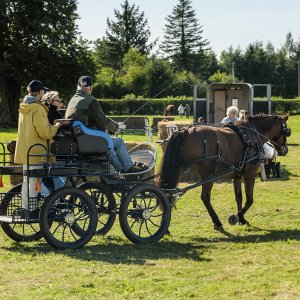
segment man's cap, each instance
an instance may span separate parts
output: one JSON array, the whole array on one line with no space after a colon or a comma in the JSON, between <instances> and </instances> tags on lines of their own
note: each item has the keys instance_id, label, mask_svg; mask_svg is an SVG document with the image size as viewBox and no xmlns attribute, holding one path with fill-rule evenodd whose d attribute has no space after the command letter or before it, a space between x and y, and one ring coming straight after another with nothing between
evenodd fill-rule
<instances>
[{"instance_id":1,"label":"man's cap","mask_svg":"<svg viewBox=\"0 0 300 300\"><path fill-rule=\"evenodd\" d=\"M30 92L38 92L42 90L46 91L50 90L48 88L43 86L42 82L38 80L33 80L29 83L28 88Z\"/></svg>"},{"instance_id":2,"label":"man's cap","mask_svg":"<svg viewBox=\"0 0 300 300\"><path fill-rule=\"evenodd\" d=\"M78 86L83 87L87 87L92 86L92 81L91 77L87 76L81 76L78 81Z\"/></svg>"}]
</instances>

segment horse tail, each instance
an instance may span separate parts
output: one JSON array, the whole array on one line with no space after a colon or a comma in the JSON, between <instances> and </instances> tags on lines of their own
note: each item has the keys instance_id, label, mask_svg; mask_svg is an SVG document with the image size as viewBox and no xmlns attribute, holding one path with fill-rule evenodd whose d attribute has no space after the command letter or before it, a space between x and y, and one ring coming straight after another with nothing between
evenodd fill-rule
<instances>
[{"instance_id":1,"label":"horse tail","mask_svg":"<svg viewBox=\"0 0 300 300\"><path fill-rule=\"evenodd\" d=\"M175 188L177 185L179 180L180 168L182 164L181 149L182 138L180 132L176 131L178 132L174 132L167 143L162 160L160 170L160 175L158 181L158 185L162 188Z\"/></svg>"}]
</instances>

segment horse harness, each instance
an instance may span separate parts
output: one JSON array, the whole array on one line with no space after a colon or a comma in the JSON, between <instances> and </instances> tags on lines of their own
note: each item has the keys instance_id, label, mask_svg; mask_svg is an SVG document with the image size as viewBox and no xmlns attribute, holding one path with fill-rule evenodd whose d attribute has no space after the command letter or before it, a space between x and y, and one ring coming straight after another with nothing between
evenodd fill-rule
<instances>
[{"instance_id":1,"label":"horse harness","mask_svg":"<svg viewBox=\"0 0 300 300\"><path fill-rule=\"evenodd\" d=\"M216 131L217 141L217 153L214 155L208 155L208 140L204 132L199 131L202 136L204 145L204 153L202 157L187 161L185 164L187 167L190 165L200 161L207 160L216 159L215 175L217 168L218 164L227 165L231 170L241 176L241 173L246 164L251 163L256 164L264 159L263 143L260 137L268 138L258 132L251 122L249 122L249 128L244 126L240 126L235 124L230 124L224 125L234 131L240 138L243 142L244 148L242 159L235 165L223 159L220 154L220 144L219 133L220 132ZM284 133L285 138L290 135L290 129L287 125L282 123L282 130L285 134ZM244 130L250 131L252 138L248 138ZM188 128L185 128L182 140L188 132ZM250 155L249 156L249 152L252 147L254 150L254 154ZM277 139L276 137L275 140L280 138L282 131ZM273 140L272 143L276 144ZM284 147L279 145L277 146Z\"/></svg>"}]
</instances>

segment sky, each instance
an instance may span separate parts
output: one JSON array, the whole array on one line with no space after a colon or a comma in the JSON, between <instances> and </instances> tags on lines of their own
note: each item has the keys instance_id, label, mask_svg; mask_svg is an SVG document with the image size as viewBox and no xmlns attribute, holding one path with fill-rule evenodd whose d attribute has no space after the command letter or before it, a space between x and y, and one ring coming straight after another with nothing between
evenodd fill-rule
<instances>
[{"instance_id":1,"label":"sky","mask_svg":"<svg viewBox=\"0 0 300 300\"><path fill-rule=\"evenodd\" d=\"M294 41L300 41L300 0L201 0L192 0L191 4L196 13L200 25L202 25L203 33L203 38L208 40L213 51L219 56L222 50L227 50L231 45L235 50L238 46L243 50L251 43L257 41L261 41L265 44L270 41L277 51L284 43L288 32L292 33ZM89 40L95 40L104 36L107 28L107 18L114 20L114 9L121 11L121 5L125 0L78 0L78 11L80 18L77 23L82 36ZM144 13L151 31L150 42L158 38L160 42L163 37L165 22L165 18L172 13L173 8L178 4L179 0L129 0L130 5L134 4L139 7L139 11Z\"/></svg>"}]
</instances>

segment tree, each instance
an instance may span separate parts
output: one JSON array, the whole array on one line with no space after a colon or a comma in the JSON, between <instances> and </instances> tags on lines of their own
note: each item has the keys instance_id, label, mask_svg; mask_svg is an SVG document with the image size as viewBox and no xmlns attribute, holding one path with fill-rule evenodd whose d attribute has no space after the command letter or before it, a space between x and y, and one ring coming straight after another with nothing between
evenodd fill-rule
<instances>
[{"instance_id":1,"label":"tree","mask_svg":"<svg viewBox=\"0 0 300 300\"><path fill-rule=\"evenodd\" d=\"M224 72L220 72L220 70L219 70L211 76L210 75L210 79L209 77L210 82L232 83L232 75L230 74L228 74ZM236 81L237 82L239 82L238 78Z\"/></svg>"},{"instance_id":2,"label":"tree","mask_svg":"<svg viewBox=\"0 0 300 300\"><path fill-rule=\"evenodd\" d=\"M202 58L202 51L206 50L209 43L206 39L203 39L202 34L203 32L202 25L200 26L196 17L195 11L191 5L191 0L179 0L179 3L174 8L171 14L166 17L167 24L165 25L163 41L160 47L162 50L172 62L174 67L179 70L193 71L196 74Z\"/></svg>"},{"instance_id":3,"label":"tree","mask_svg":"<svg viewBox=\"0 0 300 300\"><path fill-rule=\"evenodd\" d=\"M0 0L0 119L2 124L16 124L18 116L17 111L20 97L29 81L33 79L37 79L42 80L44 84L52 89L57 89L66 95L71 89L73 90L79 75L83 72L86 73L87 69L93 72L93 65L90 61L90 55L87 49L86 41L77 39L78 30L75 22L78 16L76 12L77 6L77 0L65 0L62 6L60 0L49 0L45 1L29 0Z\"/></svg>"},{"instance_id":4,"label":"tree","mask_svg":"<svg viewBox=\"0 0 300 300\"><path fill-rule=\"evenodd\" d=\"M135 48L142 54L149 54L150 51L154 46L156 42L148 43L149 38L151 33L149 28L147 19L144 16L144 12L139 13L139 8L134 5L131 6L127 0L123 3L125 4L121 5L122 11L114 10L114 14L116 19L115 21L107 19L107 25L106 36L101 40L96 41L95 51L101 65L112 67L116 69L121 69L124 56L129 50L131 48Z\"/></svg>"}]
</instances>

